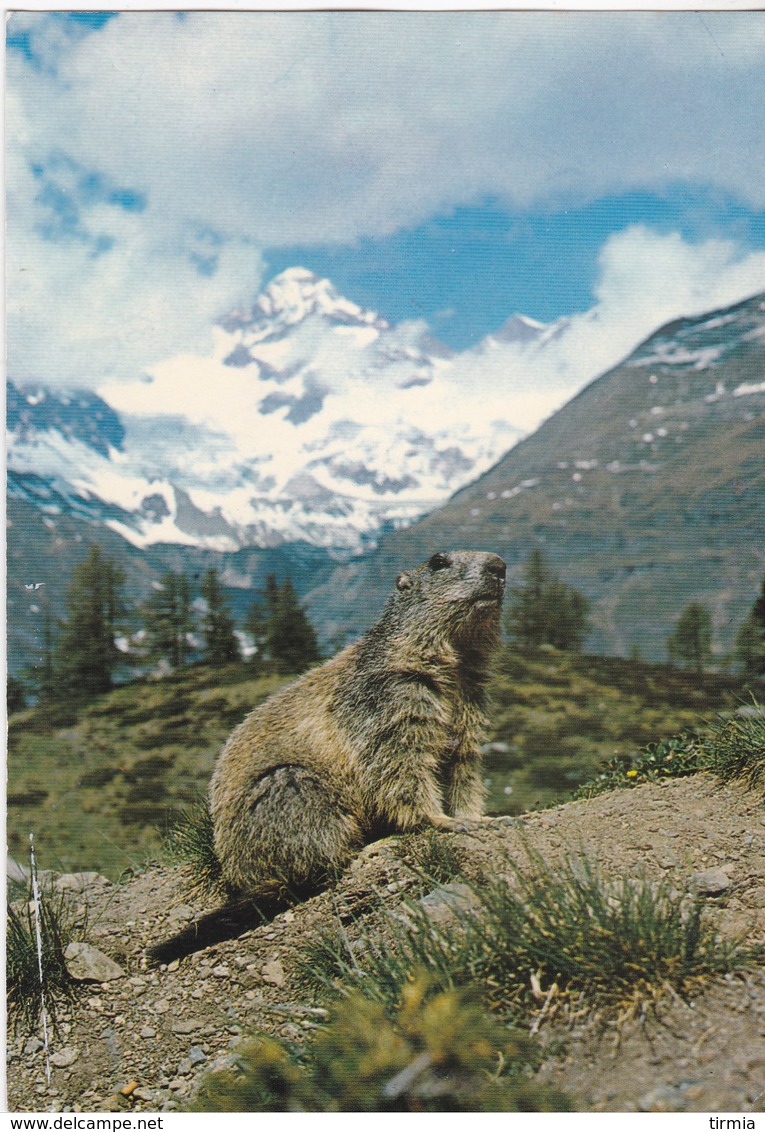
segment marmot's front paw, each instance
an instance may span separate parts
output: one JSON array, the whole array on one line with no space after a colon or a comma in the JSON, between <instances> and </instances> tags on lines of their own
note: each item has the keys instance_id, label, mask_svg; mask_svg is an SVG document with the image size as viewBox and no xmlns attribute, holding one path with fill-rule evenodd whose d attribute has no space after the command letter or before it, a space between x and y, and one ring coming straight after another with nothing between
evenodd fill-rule
<instances>
[{"instance_id":1,"label":"marmot's front paw","mask_svg":"<svg viewBox=\"0 0 765 1132\"><path fill-rule=\"evenodd\" d=\"M461 819L442 814L429 815L427 819L428 823L433 827L440 830L452 832L461 832L467 829L465 819Z\"/></svg>"}]
</instances>

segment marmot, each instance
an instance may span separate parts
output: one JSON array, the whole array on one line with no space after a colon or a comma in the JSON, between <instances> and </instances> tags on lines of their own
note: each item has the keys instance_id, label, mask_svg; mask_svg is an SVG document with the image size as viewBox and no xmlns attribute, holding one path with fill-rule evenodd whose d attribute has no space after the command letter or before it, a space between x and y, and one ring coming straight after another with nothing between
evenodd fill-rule
<instances>
[{"instance_id":1,"label":"marmot","mask_svg":"<svg viewBox=\"0 0 765 1132\"><path fill-rule=\"evenodd\" d=\"M489 553L459 551L436 554L412 571L400 574L379 621L366 635L256 708L231 735L219 758L209 787L216 849L229 890L243 897L291 894L315 886L344 867L359 848L387 833L408 831L428 825L442 830L458 827L461 820L481 820L484 797L479 750L484 730L484 710L489 661L498 640L506 567L501 557Z\"/></svg>"}]
</instances>

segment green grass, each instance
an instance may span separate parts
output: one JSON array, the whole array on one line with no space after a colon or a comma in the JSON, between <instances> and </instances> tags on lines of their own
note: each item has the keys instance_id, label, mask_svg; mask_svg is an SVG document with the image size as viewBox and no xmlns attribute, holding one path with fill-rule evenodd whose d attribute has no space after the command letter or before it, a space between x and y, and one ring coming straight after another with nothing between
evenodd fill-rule
<instances>
[{"instance_id":1,"label":"green grass","mask_svg":"<svg viewBox=\"0 0 765 1132\"><path fill-rule=\"evenodd\" d=\"M47 886L40 888L39 920L43 979L41 988L36 919L32 904L31 884L21 899L7 903L6 976L8 1019L13 1032L33 1033L40 1018L42 1005L41 989L43 989L48 1020L55 1028L58 1004L74 995L74 984L66 968L64 953L69 943L76 939L83 939L85 924L78 918L66 893L58 893Z\"/></svg>"},{"instance_id":2,"label":"green grass","mask_svg":"<svg viewBox=\"0 0 765 1132\"><path fill-rule=\"evenodd\" d=\"M149 859L163 857L166 829L205 793L218 753L229 732L256 705L286 681L278 677L255 677L245 664L214 671L197 665L160 680L144 680L119 687L87 704L69 705L63 726L59 705L42 705L17 714L9 720L8 753L8 840L11 857L24 854L29 828L34 828L50 859L63 871L94 869L115 880L127 869L141 869Z\"/></svg>"},{"instance_id":3,"label":"green grass","mask_svg":"<svg viewBox=\"0 0 765 1132\"><path fill-rule=\"evenodd\" d=\"M611 789L628 787L662 779L683 777L705 771L717 775L725 781L740 780L753 789L765 785L765 708L754 702L733 714L720 715L703 729L695 733L687 733L648 745L635 755L615 757L608 761L595 777L577 789L574 798L590 798Z\"/></svg>"},{"instance_id":4,"label":"green grass","mask_svg":"<svg viewBox=\"0 0 765 1132\"><path fill-rule=\"evenodd\" d=\"M456 915L446 926L432 923L421 903L411 899L380 935L351 941L344 929L319 936L307 946L303 972L326 989L351 986L390 1012L414 972L425 968L441 991L472 985L482 988L487 1003L519 1020L530 1019L540 1006L540 997L549 992L558 1007L581 997L591 1010L608 1012L660 997L668 986L683 995L703 977L740 969L764 952L719 938L701 900L677 892L669 883L625 879L615 882L605 880L591 862L573 857L554 871L537 855L531 854L524 868L509 864L509 878L471 886L478 906Z\"/></svg>"},{"instance_id":5,"label":"green grass","mask_svg":"<svg viewBox=\"0 0 765 1132\"><path fill-rule=\"evenodd\" d=\"M8 837L11 856L23 855L29 828L34 828L61 870L96 869L114 880L127 868L136 869L164 853L165 830L206 790L218 753L229 732L255 706L285 683L284 677L256 676L242 663L218 670L195 665L160 680L136 680L86 704L67 703L26 709L10 718L8 757ZM489 812L517 814L565 800L577 786L596 777L608 761L636 759L645 745L667 735L696 731L717 712L735 709L745 693L743 682L727 676L694 674L620 659L570 655L549 650L524 656L502 648L492 686L490 747L485 757Z\"/></svg>"}]
</instances>

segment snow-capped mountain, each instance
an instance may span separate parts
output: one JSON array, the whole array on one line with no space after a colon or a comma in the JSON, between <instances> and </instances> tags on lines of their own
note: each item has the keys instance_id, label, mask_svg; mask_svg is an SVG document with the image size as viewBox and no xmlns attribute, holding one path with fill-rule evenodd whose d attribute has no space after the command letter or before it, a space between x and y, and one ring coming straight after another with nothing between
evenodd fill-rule
<instances>
[{"instance_id":1,"label":"snow-capped mountain","mask_svg":"<svg viewBox=\"0 0 765 1132\"><path fill-rule=\"evenodd\" d=\"M494 551L507 560L509 582L519 582L531 549L542 549L556 572L591 599L593 630L586 647L595 652L625 655L636 649L646 658L666 660L666 638L687 603L700 602L710 610L714 629L713 647L717 658L732 652L736 633L759 592L765 567L765 292L726 308L665 324L563 406L482 476L458 492L443 506L405 529L385 534L375 551L362 560L340 568L307 598L309 610L329 632L357 634L383 602L387 580L406 563L420 561L435 550L461 544Z\"/></svg>"},{"instance_id":2,"label":"snow-capped mountain","mask_svg":"<svg viewBox=\"0 0 765 1132\"><path fill-rule=\"evenodd\" d=\"M231 312L214 329L208 356L180 355L156 365L142 381L104 386L96 394L11 387L9 394L9 490L49 511L69 510L101 521L137 546L176 543L229 551L248 545L271 546L302 540L340 552L357 552L374 543L381 528L407 524L483 472L519 439L520 431L503 413L501 391L479 391L454 374L451 353L431 336L423 323L407 322L396 327L338 294L330 282L297 267L275 278L250 309ZM522 323L524 340L533 340L544 327Z\"/></svg>"}]
</instances>

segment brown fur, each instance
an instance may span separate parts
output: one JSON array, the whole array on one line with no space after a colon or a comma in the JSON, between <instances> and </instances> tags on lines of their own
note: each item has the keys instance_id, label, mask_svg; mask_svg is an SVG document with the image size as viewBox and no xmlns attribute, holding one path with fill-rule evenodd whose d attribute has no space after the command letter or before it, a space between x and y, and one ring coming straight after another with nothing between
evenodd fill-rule
<instances>
[{"instance_id":1,"label":"brown fur","mask_svg":"<svg viewBox=\"0 0 765 1132\"><path fill-rule=\"evenodd\" d=\"M506 565L496 555L461 551L436 555L410 573L401 574L378 623L364 637L254 710L230 737L219 758L209 789L217 850L229 888L244 895L268 895L312 886L345 866L360 846L387 832L412 830L419 827L454 828L461 819L480 819L484 799L478 747L483 739L485 690L490 658L497 641Z\"/></svg>"}]
</instances>

